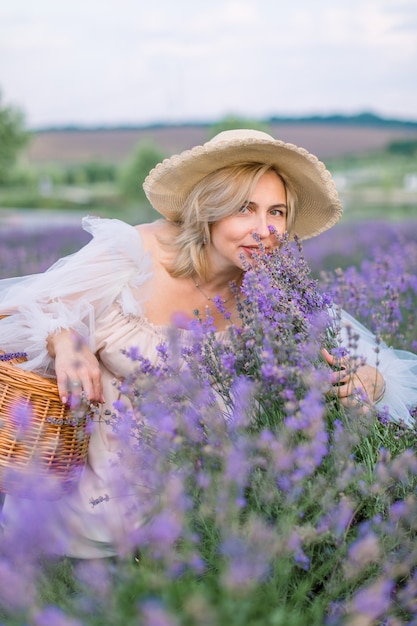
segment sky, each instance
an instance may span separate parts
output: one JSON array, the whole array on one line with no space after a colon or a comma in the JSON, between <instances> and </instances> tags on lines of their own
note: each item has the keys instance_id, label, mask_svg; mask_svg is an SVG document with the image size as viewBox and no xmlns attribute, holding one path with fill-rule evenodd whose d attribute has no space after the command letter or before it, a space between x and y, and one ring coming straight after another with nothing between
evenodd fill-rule
<instances>
[{"instance_id":1,"label":"sky","mask_svg":"<svg viewBox=\"0 0 417 626\"><path fill-rule=\"evenodd\" d=\"M0 0L0 87L3 105L10 104L21 109L30 129L73 124L86 126L197 122L214 122L229 115L261 120L271 117L340 114L354 114L367 111L389 118L417 120L417 0L146 0Z\"/></svg>"}]
</instances>

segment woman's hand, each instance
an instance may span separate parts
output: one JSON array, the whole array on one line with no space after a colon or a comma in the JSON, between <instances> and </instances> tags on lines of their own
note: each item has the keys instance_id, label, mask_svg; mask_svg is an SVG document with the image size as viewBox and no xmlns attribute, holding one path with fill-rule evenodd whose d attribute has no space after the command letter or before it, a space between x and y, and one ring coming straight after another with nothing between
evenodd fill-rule
<instances>
[{"instance_id":1,"label":"woman's hand","mask_svg":"<svg viewBox=\"0 0 417 626\"><path fill-rule=\"evenodd\" d=\"M359 404L374 403L382 399L385 389L385 382L383 377L377 368L367 365L361 365L350 367L348 360L338 359L330 354L326 349L322 349L322 354L329 365L337 370L332 373L332 383L334 392L344 406L350 406Z\"/></svg>"},{"instance_id":2,"label":"woman's hand","mask_svg":"<svg viewBox=\"0 0 417 626\"><path fill-rule=\"evenodd\" d=\"M48 353L55 358L55 367L58 389L61 400L65 405L70 400L71 406L78 406L81 400L82 394L91 402L104 402L102 383L98 360L83 339L71 330L63 330L48 337Z\"/></svg>"}]
</instances>

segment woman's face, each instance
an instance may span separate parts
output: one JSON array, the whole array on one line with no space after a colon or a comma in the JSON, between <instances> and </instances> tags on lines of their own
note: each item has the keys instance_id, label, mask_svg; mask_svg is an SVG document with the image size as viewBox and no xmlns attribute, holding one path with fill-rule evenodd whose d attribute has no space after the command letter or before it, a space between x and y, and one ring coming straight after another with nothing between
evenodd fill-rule
<instances>
[{"instance_id":1,"label":"woman's face","mask_svg":"<svg viewBox=\"0 0 417 626\"><path fill-rule=\"evenodd\" d=\"M258 251L260 243L265 250L276 248L280 244L270 230L271 226L277 234L281 235L285 233L287 211L285 187L282 181L274 171L267 171L259 180L252 194L245 206L237 209L236 213L220 220L211 226L211 241L208 252L213 270L231 269L232 266L242 268L247 265ZM254 233L259 241L254 238ZM242 254L245 260L242 262Z\"/></svg>"}]
</instances>

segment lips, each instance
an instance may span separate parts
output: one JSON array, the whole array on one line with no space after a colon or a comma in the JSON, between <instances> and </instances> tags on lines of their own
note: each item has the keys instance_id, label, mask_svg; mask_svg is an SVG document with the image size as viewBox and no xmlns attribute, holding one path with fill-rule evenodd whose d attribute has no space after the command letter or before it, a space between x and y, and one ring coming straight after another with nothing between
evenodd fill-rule
<instances>
[{"instance_id":1,"label":"lips","mask_svg":"<svg viewBox=\"0 0 417 626\"><path fill-rule=\"evenodd\" d=\"M269 249L270 248L265 248L267 247L261 249L257 246L248 246L242 245L244 246L241 246L245 253L252 257L253 256L257 254L260 254L264 252L268 253Z\"/></svg>"},{"instance_id":2,"label":"lips","mask_svg":"<svg viewBox=\"0 0 417 626\"><path fill-rule=\"evenodd\" d=\"M242 249L249 254L251 254L251 255L255 253L260 252L260 250L258 246L248 246L242 245Z\"/></svg>"}]
</instances>

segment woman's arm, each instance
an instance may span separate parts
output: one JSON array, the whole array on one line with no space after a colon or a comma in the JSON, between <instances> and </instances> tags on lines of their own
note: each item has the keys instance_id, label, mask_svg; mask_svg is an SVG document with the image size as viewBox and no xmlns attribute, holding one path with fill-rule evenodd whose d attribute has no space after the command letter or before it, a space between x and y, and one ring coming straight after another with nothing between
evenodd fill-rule
<instances>
[{"instance_id":1,"label":"woman's arm","mask_svg":"<svg viewBox=\"0 0 417 626\"><path fill-rule=\"evenodd\" d=\"M97 385L95 331L96 321L117 299L126 314L140 315L151 275L151 264L140 234L135 228L121 221L96 218L84 218L83 228L92 234L92 240L77 252L59 260L45 273L0 281L0 310L8 316L0 321L0 347L7 352L25 352L28 360L18 366L23 369L54 378L56 365L61 397L68 397L66 386L77 374L84 378L86 387L94 399L101 395ZM74 371L74 363L81 363L79 370ZM71 337L79 338L72 342Z\"/></svg>"},{"instance_id":2,"label":"woman's arm","mask_svg":"<svg viewBox=\"0 0 417 626\"><path fill-rule=\"evenodd\" d=\"M406 351L393 349L377 338L373 333L345 311L340 309L334 311L335 327L337 331L338 346L346 348L348 359L354 363L353 371L357 372L367 391L367 395L371 400L373 391L373 380L375 381L374 402L379 412L386 414L391 421L404 424L410 427L415 427L415 420L411 413L412 409L417 406L417 355ZM353 386L361 386L361 381L355 381Z\"/></svg>"}]
</instances>

